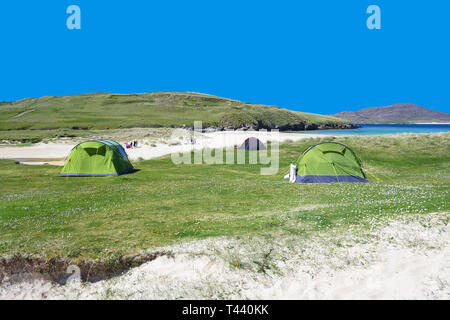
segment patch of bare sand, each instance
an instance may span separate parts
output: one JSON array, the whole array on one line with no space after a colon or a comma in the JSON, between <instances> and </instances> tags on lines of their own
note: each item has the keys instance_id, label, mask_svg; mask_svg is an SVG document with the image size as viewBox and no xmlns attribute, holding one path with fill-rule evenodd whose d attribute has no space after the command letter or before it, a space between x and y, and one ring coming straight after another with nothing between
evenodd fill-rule
<instances>
[{"instance_id":1,"label":"patch of bare sand","mask_svg":"<svg viewBox=\"0 0 450 320\"><path fill-rule=\"evenodd\" d=\"M242 144L246 138L253 136L259 138L264 144L268 141L280 141L290 140L295 141L308 138L324 137L324 135L309 133L288 133L266 132L240 131L231 131L204 133L194 133L188 130L182 129L161 132L152 130L133 130L134 138L131 140L138 140L138 148L125 149L131 161L141 159L146 160L160 157L174 153L179 153L208 148L218 148L229 147ZM60 159L65 159L76 145L81 142L80 138L74 139L69 139L65 138L63 139L38 143L32 146L0 146L0 159L11 159L19 161L22 164L27 164L34 165L41 164L64 165L64 161ZM115 136L119 133L109 133L92 139L115 139L120 143L124 142L121 136ZM190 139L193 134L196 144L191 144ZM130 132L125 137L130 138Z\"/></svg>"},{"instance_id":2,"label":"patch of bare sand","mask_svg":"<svg viewBox=\"0 0 450 320\"><path fill-rule=\"evenodd\" d=\"M166 248L174 253L174 258L162 257L131 270L122 276L92 284L74 284L60 286L37 280L33 282L5 285L0 288L0 299L32 298L65 299L450 299L450 246L449 213L402 216L383 222L369 231L356 226L345 231L331 231L320 233L308 238L302 238L286 235L263 237L223 239L213 238L200 241L189 242Z\"/></svg>"}]
</instances>

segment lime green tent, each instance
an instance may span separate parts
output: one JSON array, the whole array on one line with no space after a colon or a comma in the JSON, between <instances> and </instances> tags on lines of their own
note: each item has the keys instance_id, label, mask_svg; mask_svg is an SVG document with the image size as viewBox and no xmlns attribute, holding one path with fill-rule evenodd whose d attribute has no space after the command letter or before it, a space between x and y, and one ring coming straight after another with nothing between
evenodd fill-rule
<instances>
[{"instance_id":1,"label":"lime green tent","mask_svg":"<svg viewBox=\"0 0 450 320\"><path fill-rule=\"evenodd\" d=\"M60 175L61 176L116 176L128 173L135 171L134 170L123 147L116 142L108 140L95 140L93 141L87 141L80 144L73 148Z\"/></svg>"},{"instance_id":2,"label":"lime green tent","mask_svg":"<svg viewBox=\"0 0 450 320\"><path fill-rule=\"evenodd\" d=\"M303 183L321 183L344 182L368 182L364 173L361 167L361 161L353 151L348 147L340 143L334 142L324 142L312 146L305 150L296 162L296 177L290 182Z\"/></svg>"}]
</instances>

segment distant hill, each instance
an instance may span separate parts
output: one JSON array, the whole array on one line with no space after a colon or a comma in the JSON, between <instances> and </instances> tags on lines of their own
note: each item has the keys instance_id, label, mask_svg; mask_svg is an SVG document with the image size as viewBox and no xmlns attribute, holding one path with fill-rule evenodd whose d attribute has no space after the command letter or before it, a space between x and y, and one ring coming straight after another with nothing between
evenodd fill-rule
<instances>
[{"instance_id":1,"label":"distant hill","mask_svg":"<svg viewBox=\"0 0 450 320\"><path fill-rule=\"evenodd\" d=\"M203 128L214 130L246 128L265 129L277 128L281 130L305 130L335 128L352 128L351 122L330 116L291 111L280 107L247 103L205 94L186 92L188 93L144 93L130 94L96 93L56 97L32 98L0 104L0 130L57 129L87 130L92 129L110 129L140 127L192 127L195 121L199 120L203 122Z\"/></svg>"},{"instance_id":2,"label":"distant hill","mask_svg":"<svg viewBox=\"0 0 450 320\"><path fill-rule=\"evenodd\" d=\"M383 107L372 107L363 109L356 111L346 111L333 114L336 117L348 120L354 123L424 123L437 122L446 123L450 122L450 114L429 109L413 104L405 104L401 103Z\"/></svg>"}]
</instances>

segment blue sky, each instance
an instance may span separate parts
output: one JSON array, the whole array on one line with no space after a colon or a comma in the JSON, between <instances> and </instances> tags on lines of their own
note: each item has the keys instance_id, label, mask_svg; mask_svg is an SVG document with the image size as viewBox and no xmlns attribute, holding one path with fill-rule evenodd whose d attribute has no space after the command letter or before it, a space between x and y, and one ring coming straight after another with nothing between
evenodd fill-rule
<instances>
[{"instance_id":1,"label":"blue sky","mask_svg":"<svg viewBox=\"0 0 450 320\"><path fill-rule=\"evenodd\" d=\"M1 81L0 101L5 101L50 95L63 95L93 92L117 92L122 93L168 91L193 91L207 93L254 103L271 104L295 110L326 114L346 110L404 102L414 103L437 110L450 112L449 76L450 72L449 25L450 1L382 1L378 0L314 1L240 1L232 0L148 1L137 0L117 1L89 0L27 1L1 1L0 8L0 33L1 37L0 64ZM381 9L381 30L369 30L366 26L366 7L376 3ZM82 30L68 30L66 26L66 8L73 4L80 6Z\"/></svg>"}]
</instances>

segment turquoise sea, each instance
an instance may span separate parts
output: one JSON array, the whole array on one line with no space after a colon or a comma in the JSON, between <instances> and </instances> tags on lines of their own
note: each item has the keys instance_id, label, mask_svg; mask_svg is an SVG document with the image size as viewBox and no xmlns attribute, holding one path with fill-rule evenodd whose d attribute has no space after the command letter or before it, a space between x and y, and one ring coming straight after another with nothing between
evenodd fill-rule
<instances>
[{"instance_id":1,"label":"turquoise sea","mask_svg":"<svg viewBox=\"0 0 450 320\"><path fill-rule=\"evenodd\" d=\"M450 124L357 124L362 127L357 129L333 130L326 130L308 131L311 133L323 134L344 135L381 135L388 134L411 133L425 133L450 132Z\"/></svg>"}]
</instances>

